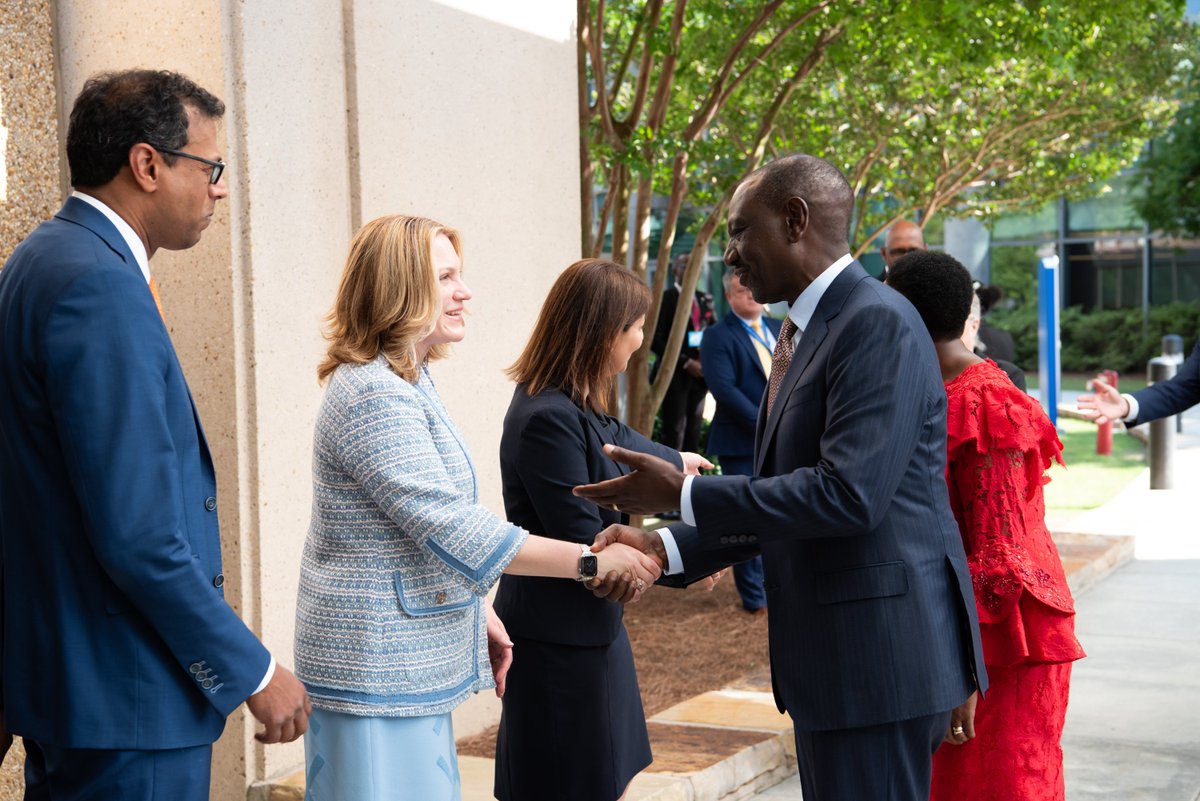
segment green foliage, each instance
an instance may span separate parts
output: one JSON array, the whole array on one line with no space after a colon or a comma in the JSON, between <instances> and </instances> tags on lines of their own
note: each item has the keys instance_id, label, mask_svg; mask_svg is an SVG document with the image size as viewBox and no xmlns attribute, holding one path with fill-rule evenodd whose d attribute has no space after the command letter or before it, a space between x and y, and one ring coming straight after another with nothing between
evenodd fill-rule
<instances>
[{"instance_id":1,"label":"green foliage","mask_svg":"<svg viewBox=\"0 0 1200 801\"><path fill-rule=\"evenodd\" d=\"M1142 372L1150 358L1161 354L1161 338L1168 334L1178 334L1184 337L1185 353L1189 353L1200 333L1200 304L1176 303L1151 308L1148 321L1144 327L1141 309L1106 310L1083 313L1078 306L1064 309L1061 319L1061 359L1063 372L1092 372L1104 369L1113 369L1119 372ZM1037 369L1038 351L1036 306L1030 303L1010 310L995 310L988 315L988 323L1011 333L1014 339L1018 364L1025 370Z\"/></svg>"},{"instance_id":2,"label":"green foliage","mask_svg":"<svg viewBox=\"0 0 1200 801\"><path fill-rule=\"evenodd\" d=\"M1137 174L1143 181L1142 190L1135 195L1134 204L1140 214L1152 228L1170 234L1189 236L1200 236L1200 64L1200 50L1194 29L1191 48L1176 45L1176 53L1179 57L1176 79L1181 105L1165 134L1154 142L1140 163Z\"/></svg>"},{"instance_id":3,"label":"green foliage","mask_svg":"<svg viewBox=\"0 0 1200 801\"><path fill-rule=\"evenodd\" d=\"M940 213L991 215L1083 189L1116 173L1135 159L1156 123L1171 111L1164 93L1175 65L1172 45L1187 35L1176 0L1086 1L1067 3L881 3L837 44L779 126L774 148L815 153L837 163L851 179L860 201L851 243L865 245L897 218L928 219Z\"/></svg>"}]
</instances>

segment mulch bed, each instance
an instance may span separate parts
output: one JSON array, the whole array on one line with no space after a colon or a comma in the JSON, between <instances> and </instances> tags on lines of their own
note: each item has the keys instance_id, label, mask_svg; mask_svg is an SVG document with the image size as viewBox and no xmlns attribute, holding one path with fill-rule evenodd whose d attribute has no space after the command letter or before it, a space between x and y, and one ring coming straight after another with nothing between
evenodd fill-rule
<instances>
[{"instance_id":1,"label":"mulch bed","mask_svg":"<svg viewBox=\"0 0 1200 801\"><path fill-rule=\"evenodd\" d=\"M691 697L723 687L746 675L765 671L768 665L767 642L767 615L753 616L743 612L731 575L727 575L711 593L699 589L677 590L659 587L650 592L638 603L626 607L625 622L633 648L642 698L647 718ZM494 757L496 727L458 742L458 752L464 755Z\"/></svg>"}]
</instances>

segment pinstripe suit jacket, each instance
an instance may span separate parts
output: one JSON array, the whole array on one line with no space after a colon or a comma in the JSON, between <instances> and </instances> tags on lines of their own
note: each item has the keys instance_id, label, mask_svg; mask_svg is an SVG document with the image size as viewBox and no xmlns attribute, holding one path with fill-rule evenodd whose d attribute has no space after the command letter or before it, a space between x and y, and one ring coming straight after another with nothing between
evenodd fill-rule
<instances>
[{"instance_id":1,"label":"pinstripe suit jacket","mask_svg":"<svg viewBox=\"0 0 1200 801\"><path fill-rule=\"evenodd\" d=\"M869 276L856 262L844 270L826 290L797 348L770 415L759 409L755 475L695 478L690 495L699 528L674 527L689 579L761 550L768 598L771 666L776 702L792 716L798 728L811 731L867 726L941 712L960 704L977 685L986 685L970 576L944 479L946 452L946 397L932 343L919 315L899 294Z\"/></svg>"}]
</instances>

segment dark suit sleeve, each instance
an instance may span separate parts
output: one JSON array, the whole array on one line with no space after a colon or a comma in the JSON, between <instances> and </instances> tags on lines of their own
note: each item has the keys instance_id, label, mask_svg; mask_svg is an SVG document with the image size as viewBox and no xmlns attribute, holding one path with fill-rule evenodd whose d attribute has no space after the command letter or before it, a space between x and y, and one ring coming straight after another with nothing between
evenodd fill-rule
<instances>
[{"instance_id":1,"label":"dark suit sleeve","mask_svg":"<svg viewBox=\"0 0 1200 801\"><path fill-rule=\"evenodd\" d=\"M669 462L682 469L683 463L679 452L669 447L653 441L618 420L611 418L611 423L616 426L614 439L616 444L624 448L656 456Z\"/></svg>"},{"instance_id":2,"label":"dark suit sleeve","mask_svg":"<svg viewBox=\"0 0 1200 801\"><path fill-rule=\"evenodd\" d=\"M733 411L744 426L752 433L755 427L761 398L753 399L747 396L737 381L732 350L737 344L732 338L742 333L729 328L721 329L715 328L706 334L699 353L708 389L718 404Z\"/></svg>"},{"instance_id":3,"label":"dark suit sleeve","mask_svg":"<svg viewBox=\"0 0 1200 801\"><path fill-rule=\"evenodd\" d=\"M206 699L225 716L257 689L271 657L203 573L184 532L180 462L169 427L165 383L176 359L149 293L137 274L98 270L77 280L60 298L47 320L45 351L55 356L47 372L47 392L65 461L80 504L95 559L113 583L153 629L184 671L201 660L223 686L204 692Z\"/></svg>"},{"instance_id":4,"label":"dark suit sleeve","mask_svg":"<svg viewBox=\"0 0 1200 801\"><path fill-rule=\"evenodd\" d=\"M924 430L935 422L945 427L944 417L930 414L934 402L922 388L928 378L917 375L923 363L921 347L932 347L928 341L921 342L897 309L878 303L859 310L833 339L826 364L825 425L820 435L818 464L764 479L741 476L699 477L692 482L692 505L700 528L709 544L711 536L752 532L762 541L864 535L877 527L887 512ZM775 438L775 447L789 447L788 416L804 415L805 393L815 388L801 384L781 403L798 406L790 411L785 405ZM890 348L878 348L878 341L894 343Z\"/></svg>"},{"instance_id":5,"label":"dark suit sleeve","mask_svg":"<svg viewBox=\"0 0 1200 801\"><path fill-rule=\"evenodd\" d=\"M1139 407L1139 417L1127 424L1131 427L1180 413L1200 403L1200 342L1198 342L1191 355L1173 378L1168 381L1160 382L1131 394L1137 399Z\"/></svg>"}]
</instances>

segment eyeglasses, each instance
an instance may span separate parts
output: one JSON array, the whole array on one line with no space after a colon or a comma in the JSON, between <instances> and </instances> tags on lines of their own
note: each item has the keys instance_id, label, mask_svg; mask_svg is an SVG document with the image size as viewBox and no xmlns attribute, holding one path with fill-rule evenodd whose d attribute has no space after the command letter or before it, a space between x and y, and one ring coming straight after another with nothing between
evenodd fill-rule
<instances>
[{"instance_id":1,"label":"eyeglasses","mask_svg":"<svg viewBox=\"0 0 1200 801\"><path fill-rule=\"evenodd\" d=\"M209 179L209 184L216 184L220 179L226 166L225 163L204 158L193 154L178 150L154 146L159 152L187 158L203 163L211 168Z\"/></svg>"}]
</instances>

